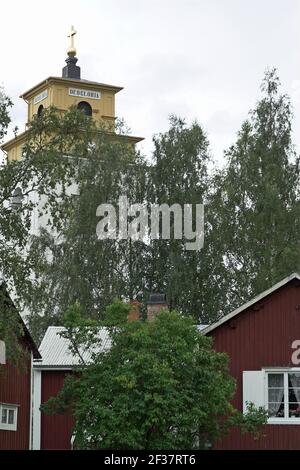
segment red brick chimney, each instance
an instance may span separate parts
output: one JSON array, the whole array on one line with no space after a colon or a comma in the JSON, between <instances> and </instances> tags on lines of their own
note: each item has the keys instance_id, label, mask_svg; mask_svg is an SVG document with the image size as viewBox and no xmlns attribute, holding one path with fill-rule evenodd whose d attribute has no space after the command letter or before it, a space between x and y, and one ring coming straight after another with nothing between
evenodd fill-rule
<instances>
[{"instance_id":1,"label":"red brick chimney","mask_svg":"<svg viewBox=\"0 0 300 470\"><path fill-rule=\"evenodd\" d=\"M151 294L148 302L147 303L147 320L151 321L152 320L154 319L155 315L159 312L164 309L168 309L168 305L167 303L165 294Z\"/></svg>"},{"instance_id":2,"label":"red brick chimney","mask_svg":"<svg viewBox=\"0 0 300 470\"><path fill-rule=\"evenodd\" d=\"M131 306L132 307L127 317L128 319L128 321L135 321L140 319L140 311L141 303L137 301L130 301L129 303Z\"/></svg>"}]
</instances>

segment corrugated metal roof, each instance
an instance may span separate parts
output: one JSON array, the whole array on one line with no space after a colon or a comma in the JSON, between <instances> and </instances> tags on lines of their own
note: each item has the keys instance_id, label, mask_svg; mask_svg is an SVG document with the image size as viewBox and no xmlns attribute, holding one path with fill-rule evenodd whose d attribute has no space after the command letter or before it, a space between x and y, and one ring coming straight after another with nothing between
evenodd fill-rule
<instances>
[{"instance_id":1,"label":"corrugated metal roof","mask_svg":"<svg viewBox=\"0 0 300 470\"><path fill-rule=\"evenodd\" d=\"M199 331L201 331L207 328L209 325L205 324L201 324L197 325L198 332Z\"/></svg>"},{"instance_id":2,"label":"corrugated metal roof","mask_svg":"<svg viewBox=\"0 0 300 470\"><path fill-rule=\"evenodd\" d=\"M80 357L72 355L69 349L70 341L59 334L66 330L64 327L53 327L48 327L48 328L40 346L39 350L43 360L38 361L34 361L34 368L60 368L62 369L71 368L75 366L81 365ZM99 339L99 346L91 350L85 351L83 350L79 350L80 354L86 363L90 362L92 353L99 352L108 349L110 346L111 342L107 328L101 328L98 333Z\"/></svg>"}]
</instances>

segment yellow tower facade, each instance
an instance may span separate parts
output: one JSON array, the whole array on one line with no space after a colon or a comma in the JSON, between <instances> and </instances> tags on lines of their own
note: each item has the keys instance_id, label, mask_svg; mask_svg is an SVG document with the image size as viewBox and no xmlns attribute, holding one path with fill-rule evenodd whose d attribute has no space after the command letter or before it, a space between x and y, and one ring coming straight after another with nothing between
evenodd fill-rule
<instances>
[{"instance_id":1,"label":"yellow tower facade","mask_svg":"<svg viewBox=\"0 0 300 470\"><path fill-rule=\"evenodd\" d=\"M2 149L6 152L9 160L19 160L22 156L22 149L28 137L28 125L35 115L41 115L44 109L52 106L63 112L67 111L70 107L75 106L85 114L89 116L99 123L105 123L110 131L114 133L115 111L115 95L124 88L122 87L81 79L81 71L77 64L76 50L74 44L74 37L76 32L72 26L69 36L70 40L70 45L67 51L68 56L66 60L66 65L62 71L62 77L49 77L36 85L21 95L20 98L24 99L28 107L28 113L26 127L26 131L2 145ZM121 137L133 145L144 139L143 138L131 136L123 136Z\"/></svg>"}]
</instances>

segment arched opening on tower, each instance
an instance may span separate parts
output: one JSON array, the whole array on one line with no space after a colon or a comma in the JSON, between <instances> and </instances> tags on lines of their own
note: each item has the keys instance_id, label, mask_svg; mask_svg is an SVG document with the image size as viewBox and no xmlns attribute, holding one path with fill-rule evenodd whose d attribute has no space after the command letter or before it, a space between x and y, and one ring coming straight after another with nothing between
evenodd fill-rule
<instances>
[{"instance_id":1,"label":"arched opening on tower","mask_svg":"<svg viewBox=\"0 0 300 470\"><path fill-rule=\"evenodd\" d=\"M91 105L88 102L82 101L78 103L77 108L81 111L87 116L92 116L92 109Z\"/></svg>"},{"instance_id":2,"label":"arched opening on tower","mask_svg":"<svg viewBox=\"0 0 300 470\"><path fill-rule=\"evenodd\" d=\"M41 117L44 111L44 106L42 105L40 105L37 112L38 117Z\"/></svg>"},{"instance_id":3,"label":"arched opening on tower","mask_svg":"<svg viewBox=\"0 0 300 470\"><path fill-rule=\"evenodd\" d=\"M11 196L10 206L12 210L17 210L21 208L23 200L23 195L22 191L20 187L17 187L14 191L12 197Z\"/></svg>"}]
</instances>

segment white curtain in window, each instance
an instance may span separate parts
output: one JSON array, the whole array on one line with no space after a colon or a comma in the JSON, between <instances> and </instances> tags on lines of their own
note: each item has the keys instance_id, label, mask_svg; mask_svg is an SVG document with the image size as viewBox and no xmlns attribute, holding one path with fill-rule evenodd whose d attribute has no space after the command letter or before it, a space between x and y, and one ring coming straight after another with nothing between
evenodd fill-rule
<instances>
[{"instance_id":1,"label":"white curtain in window","mask_svg":"<svg viewBox=\"0 0 300 470\"><path fill-rule=\"evenodd\" d=\"M293 391L295 395L299 406L300 406L300 374L298 373L292 373L294 374L289 374L289 376L291 383L293 387Z\"/></svg>"},{"instance_id":2,"label":"white curtain in window","mask_svg":"<svg viewBox=\"0 0 300 470\"><path fill-rule=\"evenodd\" d=\"M283 374L269 374L269 412L270 410L272 416L276 416L280 408L284 394L284 379Z\"/></svg>"}]
</instances>

